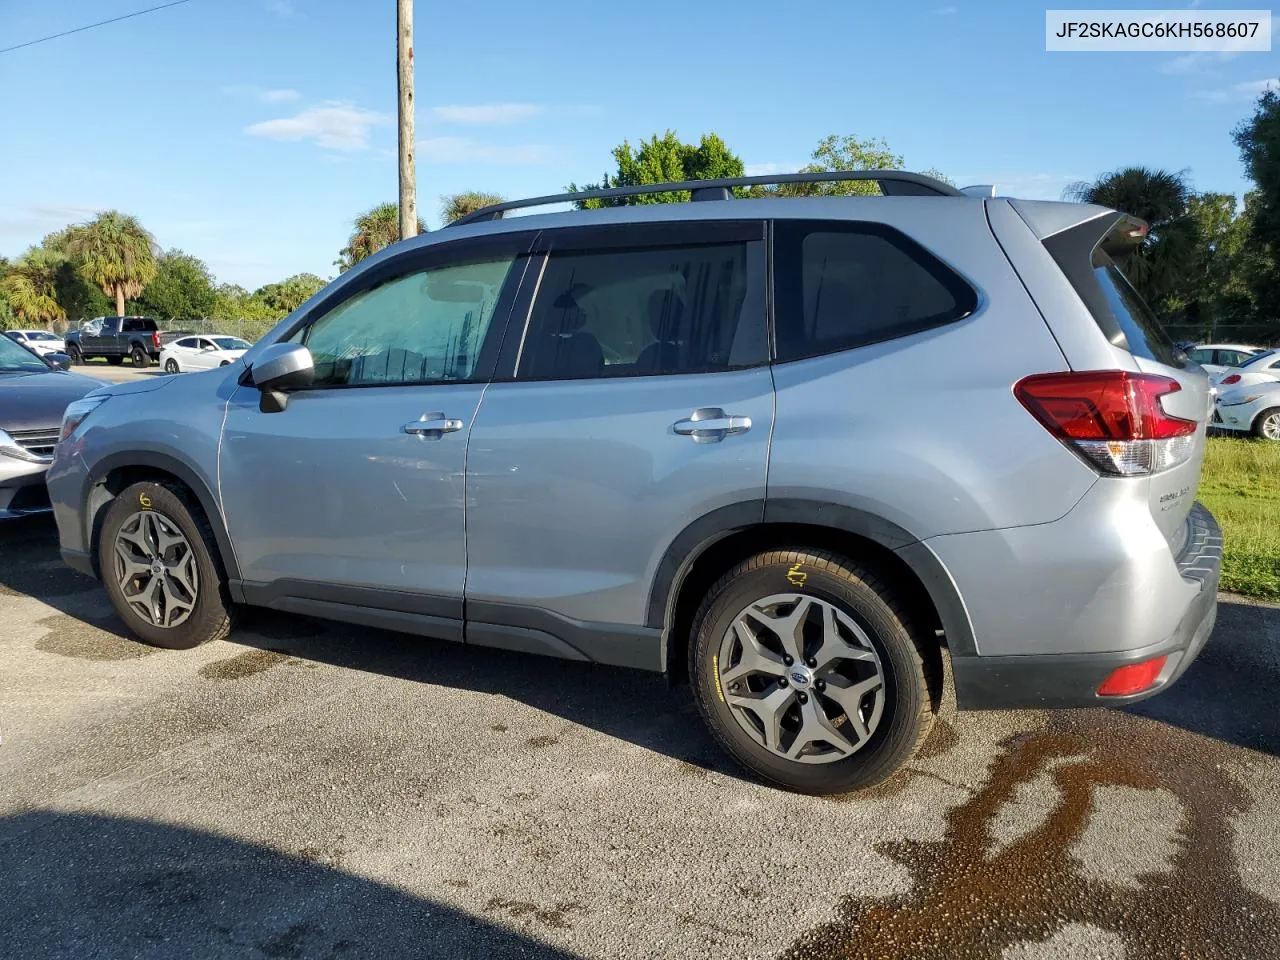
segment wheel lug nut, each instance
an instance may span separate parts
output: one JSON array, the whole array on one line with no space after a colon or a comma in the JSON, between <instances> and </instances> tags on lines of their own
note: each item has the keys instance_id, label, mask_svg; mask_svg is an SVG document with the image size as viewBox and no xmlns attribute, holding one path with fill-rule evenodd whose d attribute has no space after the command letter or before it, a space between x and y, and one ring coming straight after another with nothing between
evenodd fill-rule
<instances>
[{"instance_id":1,"label":"wheel lug nut","mask_svg":"<svg viewBox=\"0 0 1280 960\"><path fill-rule=\"evenodd\" d=\"M820 691L826 689L826 684L824 680L820 679L815 681L815 688Z\"/></svg>"},{"instance_id":2,"label":"wheel lug nut","mask_svg":"<svg viewBox=\"0 0 1280 960\"><path fill-rule=\"evenodd\" d=\"M807 694L801 693L798 695L798 699L801 704L807 703L808 699Z\"/></svg>"},{"instance_id":3,"label":"wheel lug nut","mask_svg":"<svg viewBox=\"0 0 1280 960\"><path fill-rule=\"evenodd\" d=\"M788 684L786 677L782 677L778 679L778 687L786 687Z\"/></svg>"},{"instance_id":4,"label":"wheel lug nut","mask_svg":"<svg viewBox=\"0 0 1280 960\"><path fill-rule=\"evenodd\" d=\"M814 668L818 665L815 658L807 658L806 661L806 665L810 668Z\"/></svg>"},{"instance_id":5,"label":"wheel lug nut","mask_svg":"<svg viewBox=\"0 0 1280 960\"><path fill-rule=\"evenodd\" d=\"M788 655L783 658L785 666L791 666L794 662L793 658Z\"/></svg>"}]
</instances>

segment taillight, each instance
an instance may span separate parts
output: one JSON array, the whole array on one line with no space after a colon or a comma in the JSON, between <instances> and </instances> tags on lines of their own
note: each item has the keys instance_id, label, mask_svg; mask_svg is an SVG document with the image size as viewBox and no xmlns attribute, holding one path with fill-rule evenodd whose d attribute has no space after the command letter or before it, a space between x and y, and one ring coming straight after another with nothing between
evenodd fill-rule
<instances>
[{"instance_id":1,"label":"taillight","mask_svg":"<svg viewBox=\"0 0 1280 960\"><path fill-rule=\"evenodd\" d=\"M1239 382L1243 379L1240 374L1231 374L1223 379L1220 383L1220 385L1231 385Z\"/></svg>"},{"instance_id":2,"label":"taillight","mask_svg":"<svg viewBox=\"0 0 1280 960\"><path fill-rule=\"evenodd\" d=\"M1111 673L1097 689L1098 696L1125 696L1142 692L1150 688L1155 684L1167 661L1167 654L1148 660L1118 668Z\"/></svg>"},{"instance_id":3,"label":"taillight","mask_svg":"<svg viewBox=\"0 0 1280 960\"><path fill-rule=\"evenodd\" d=\"M159 350L161 343L161 337L159 331L152 331L152 342L154 349Z\"/></svg>"},{"instance_id":4,"label":"taillight","mask_svg":"<svg viewBox=\"0 0 1280 960\"><path fill-rule=\"evenodd\" d=\"M1014 386L1015 396L1048 430L1101 473L1118 476L1143 476L1165 470L1187 461L1193 452L1197 422L1168 415L1161 406L1161 397L1181 390L1177 381L1167 377L1114 370L1054 373L1029 376Z\"/></svg>"}]
</instances>

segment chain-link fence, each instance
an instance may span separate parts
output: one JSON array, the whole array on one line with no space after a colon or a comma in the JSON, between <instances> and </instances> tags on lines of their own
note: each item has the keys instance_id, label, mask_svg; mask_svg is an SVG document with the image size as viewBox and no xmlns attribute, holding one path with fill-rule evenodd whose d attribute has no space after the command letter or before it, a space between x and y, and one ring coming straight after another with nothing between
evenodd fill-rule
<instances>
[{"instance_id":1,"label":"chain-link fence","mask_svg":"<svg viewBox=\"0 0 1280 960\"><path fill-rule=\"evenodd\" d=\"M204 317L191 319L156 318L160 328L166 335L218 334L235 336L253 343L279 321L272 319L255 319L245 318L233 319ZM76 320L56 321L50 325L53 332L61 335L70 330L79 330L92 319L87 317Z\"/></svg>"}]
</instances>

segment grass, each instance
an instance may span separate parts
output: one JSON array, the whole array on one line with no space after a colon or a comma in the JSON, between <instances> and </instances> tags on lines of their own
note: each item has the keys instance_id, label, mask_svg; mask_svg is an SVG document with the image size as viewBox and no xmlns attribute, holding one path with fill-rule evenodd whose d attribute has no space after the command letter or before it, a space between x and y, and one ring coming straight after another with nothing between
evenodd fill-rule
<instances>
[{"instance_id":1,"label":"grass","mask_svg":"<svg viewBox=\"0 0 1280 960\"><path fill-rule=\"evenodd\" d=\"M1280 600L1280 442L1229 438L1209 438L1198 497L1215 515L1223 530L1224 552L1221 589L1263 599Z\"/></svg>"}]
</instances>

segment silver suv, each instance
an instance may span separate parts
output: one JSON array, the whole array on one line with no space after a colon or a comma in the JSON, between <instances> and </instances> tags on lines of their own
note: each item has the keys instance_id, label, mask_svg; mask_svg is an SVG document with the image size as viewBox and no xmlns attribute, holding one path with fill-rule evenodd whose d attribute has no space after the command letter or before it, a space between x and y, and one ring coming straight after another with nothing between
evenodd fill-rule
<instances>
[{"instance_id":1,"label":"silver suv","mask_svg":"<svg viewBox=\"0 0 1280 960\"><path fill-rule=\"evenodd\" d=\"M928 735L949 664L960 709L1118 705L1167 688L1197 656L1214 623L1221 536L1212 515L1194 503L1211 400L1204 373L1172 344L1113 261L1145 234L1142 222L1098 206L974 197L917 174L877 171L823 177L876 180L884 197L735 197L743 188L812 174L599 191L604 208L503 219L503 211L587 195L499 203L435 233L395 245L336 279L229 368L105 388L70 408L48 481L66 562L99 578L127 626L146 643L185 649L226 635L236 605L247 604L497 648L658 671L686 680L713 735L737 760L768 782L823 794L873 786L904 764ZM684 190L693 202L612 205L633 195Z\"/></svg>"}]
</instances>

